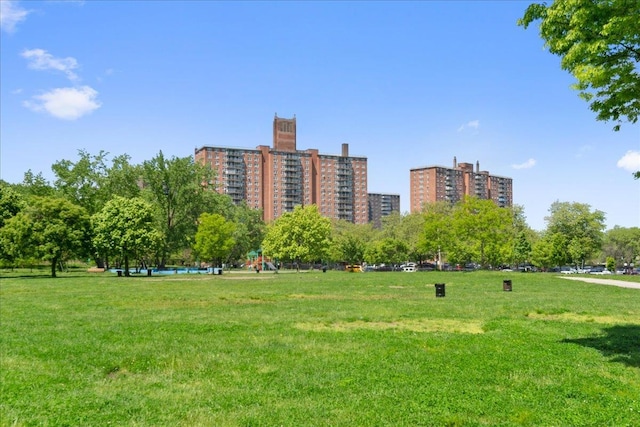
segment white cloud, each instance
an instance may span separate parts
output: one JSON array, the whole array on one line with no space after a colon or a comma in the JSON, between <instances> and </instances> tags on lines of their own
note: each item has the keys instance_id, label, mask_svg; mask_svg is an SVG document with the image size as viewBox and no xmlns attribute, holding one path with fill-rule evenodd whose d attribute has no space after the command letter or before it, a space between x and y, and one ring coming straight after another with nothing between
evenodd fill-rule
<instances>
[{"instance_id":1,"label":"white cloud","mask_svg":"<svg viewBox=\"0 0 640 427\"><path fill-rule=\"evenodd\" d=\"M18 6L17 1L9 0L0 0L0 28L8 33L13 33L17 24L25 20L27 16L30 12Z\"/></svg>"},{"instance_id":2,"label":"white cloud","mask_svg":"<svg viewBox=\"0 0 640 427\"><path fill-rule=\"evenodd\" d=\"M78 76L72 70L76 69L79 67L76 59L72 57L62 58L57 58L42 49L33 49L29 50L26 50L22 52L21 56L29 60L29 68L40 70L55 70L63 72L72 81L78 80Z\"/></svg>"},{"instance_id":3,"label":"white cloud","mask_svg":"<svg viewBox=\"0 0 640 427\"><path fill-rule=\"evenodd\" d=\"M474 121L469 121L469 122L463 125L458 128L458 132L461 132L465 130L466 129L471 129L478 130L480 124L479 120L472 120Z\"/></svg>"},{"instance_id":4,"label":"white cloud","mask_svg":"<svg viewBox=\"0 0 640 427\"><path fill-rule=\"evenodd\" d=\"M519 164L513 164L512 167L514 169L527 169L531 168L536 165L536 160L532 158L531 158L526 161L526 162Z\"/></svg>"},{"instance_id":5,"label":"white cloud","mask_svg":"<svg viewBox=\"0 0 640 427\"><path fill-rule=\"evenodd\" d=\"M44 111L57 118L67 120L75 120L100 108L101 104L97 99L98 92L88 86L84 86L77 88L70 87L66 88L57 88L38 96L34 96L32 101L26 101L22 104L31 110L39 112Z\"/></svg>"},{"instance_id":6,"label":"white cloud","mask_svg":"<svg viewBox=\"0 0 640 427\"><path fill-rule=\"evenodd\" d=\"M640 151L629 150L622 158L617 161L617 167L621 168L630 172L635 172L640 170Z\"/></svg>"}]
</instances>

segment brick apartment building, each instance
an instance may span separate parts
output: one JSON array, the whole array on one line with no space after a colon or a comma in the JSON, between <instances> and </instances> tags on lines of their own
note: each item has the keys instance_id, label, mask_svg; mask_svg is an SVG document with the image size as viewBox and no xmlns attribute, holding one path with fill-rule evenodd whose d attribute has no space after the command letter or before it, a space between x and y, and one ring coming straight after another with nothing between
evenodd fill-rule
<instances>
[{"instance_id":1,"label":"brick apartment building","mask_svg":"<svg viewBox=\"0 0 640 427\"><path fill-rule=\"evenodd\" d=\"M465 195L492 200L500 207L511 207L513 202L513 187L511 178L490 175L488 171L480 171L479 162L476 162L476 169L469 163L457 163L455 156L452 168L440 166L432 166L410 169L410 212L421 212L425 203L431 203L439 201L446 201L454 203L462 199Z\"/></svg>"},{"instance_id":2,"label":"brick apartment building","mask_svg":"<svg viewBox=\"0 0 640 427\"><path fill-rule=\"evenodd\" d=\"M296 205L317 205L321 214L327 218L341 219L359 224L368 223L367 184L367 157L349 156L348 144L342 144L342 151L340 155L332 155L320 154L317 149L297 150L296 127L296 118L288 119L276 117L273 122L273 147L260 145L255 149L204 146L195 150L195 161L211 166L216 172L216 187L219 192L230 196L235 203L239 203L244 199L251 208L262 209L264 221L269 222L294 209Z\"/></svg>"},{"instance_id":3,"label":"brick apartment building","mask_svg":"<svg viewBox=\"0 0 640 427\"><path fill-rule=\"evenodd\" d=\"M369 193L368 196L369 221L373 223L374 227L379 228L381 227L381 218L395 212L400 213L400 196L397 194L389 194Z\"/></svg>"}]
</instances>

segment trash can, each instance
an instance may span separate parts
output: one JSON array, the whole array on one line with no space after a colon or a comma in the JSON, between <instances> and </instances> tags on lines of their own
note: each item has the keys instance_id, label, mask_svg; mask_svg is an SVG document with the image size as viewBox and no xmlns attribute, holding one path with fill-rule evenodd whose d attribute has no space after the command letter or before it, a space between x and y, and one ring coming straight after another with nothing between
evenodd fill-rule
<instances>
[{"instance_id":1,"label":"trash can","mask_svg":"<svg viewBox=\"0 0 640 427\"><path fill-rule=\"evenodd\" d=\"M510 280L503 280L503 291L508 291L508 292L512 291L512 281Z\"/></svg>"},{"instance_id":2,"label":"trash can","mask_svg":"<svg viewBox=\"0 0 640 427\"><path fill-rule=\"evenodd\" d=\"M121 270L117 270L117 275L118 277L122 277L122 275L123 271Z\"/></svg>"},{"instance_id":3,"label":"trash can","mask_svg":"<svg viewBox=\"0 0 640 427\"><path fill-rule=\"evenodd\" d=\"M147 276L150 277L152 276L152 271L149 267L149 269L147 269Z\"/></svg>"},{"instance_id":4,"label":"trash can","mask_svg":"<svg viewBox=\"0 0 640 427\"><path fill-rule=\"evenodd\" d=\"M217 274L220 275L222 275L223 270L222 268L218 268L217 270Z\"/></svg>"},{"instance_id":5,"label":"trash can","mask_svg":"<svg viewBox=\"0 0 640 427\"><path fill-rule=\"evenodd\" d=\"M327 267L325 266L322 267L322 272L325 273L326 273L327 269Z\"/></svg>"},{"instance_id":6,"label":"trash can","mask_svg":"<svg viewBox=\"0 0 640 427\"><path fill-rule=\"evenodd\" d=\"M436 297L445 297L445 284L443 283L436 283L435 286Z\"/></svg>"}]
</instances>

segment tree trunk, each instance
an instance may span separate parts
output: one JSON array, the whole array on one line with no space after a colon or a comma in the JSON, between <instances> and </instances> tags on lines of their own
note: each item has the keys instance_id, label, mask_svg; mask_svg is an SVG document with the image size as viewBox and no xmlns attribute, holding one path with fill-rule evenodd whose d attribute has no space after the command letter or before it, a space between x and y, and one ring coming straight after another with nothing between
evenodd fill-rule
<instances>
[{"instance_id":1,"label":"tree trunk","mask_svg":"<svg viewBox=\"0 0 640 427\"><path fill-rule=\"evenodd\" d=\"M58 259L57 258L53 258L51 264L51 277L53 278L57 277L56 275L56 271Z\"/></svg>"},{"instance_id":2,"label":"tree trunk","mask_svg":"<svg viewBox=\"0 0 640 427\"><path fill-rule=\"evenodd\" d=\"M130 276L129 267L129 259L128 255L125 255L124 260L125 265L124 268L125 272L125 276L128 277Z\"/></svg>"}]
</instances>

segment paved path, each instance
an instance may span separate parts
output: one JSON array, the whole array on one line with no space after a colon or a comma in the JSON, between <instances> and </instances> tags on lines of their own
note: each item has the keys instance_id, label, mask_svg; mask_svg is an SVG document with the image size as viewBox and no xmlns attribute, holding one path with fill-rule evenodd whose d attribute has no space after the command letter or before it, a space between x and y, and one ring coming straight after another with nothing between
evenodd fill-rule
<instances>
[{"instance_id":1,"label":"paved path","mask_svg":"<svg viewBox=\"0 0 640 427\"><path fill-rule=\"evenodd\" d=\"M558 276L565 279L582 281L592 283L599 284L616 286L628 288L640 289L640 283L631 282L611 279L606 279L586 277L568 277L566 275L562 276Z\"/></svg>"}]
</instances>

